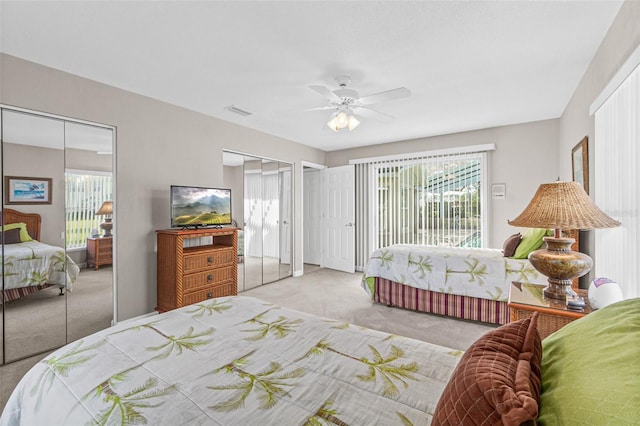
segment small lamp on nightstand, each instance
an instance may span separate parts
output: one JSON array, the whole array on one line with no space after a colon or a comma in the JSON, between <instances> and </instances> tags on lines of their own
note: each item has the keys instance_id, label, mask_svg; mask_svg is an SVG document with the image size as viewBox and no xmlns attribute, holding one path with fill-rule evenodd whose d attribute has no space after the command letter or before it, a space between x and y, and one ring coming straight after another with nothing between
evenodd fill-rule
<instances>
[{"instance_id":1,"label":"small lamp on nightstand","mask_svg":"<svg viewBox=\"0 0 640 426\"><path fill-rule=\"evenodd\" d=\"M581 277L590 271L592 267L592 260L588 255L578 252L571 251L571 244L576 241L571 238L562 238L562 230L608 228L620 226L620 222L611 218L604 213L595 205L578 182L558 182L560 181L541 185L525 210L516 219L507 222L512 226L535 228L554 228L554 236L544 238L548 248L536 250L529 255L529 260L536 270L548 277L548 285L544 290L544 296L555 299L566 300L568 296L575 296L575 292L571 288L571 278Z\"/></svg>"},{"instance_id":2,"label":"small lamp on nightstand","mask_svg":"<svg viewBox=\"0 0 640 426\"><path fill-rule=\"evenodd\" d=\"M105 222L101 223L100 227L104 232L103 237L108 237L112 236L111 232L113 223L112 225L113 201L104 201L99 210L95 214L96 216L101 215L105 216Z\"/></svg>"}]
</instances>

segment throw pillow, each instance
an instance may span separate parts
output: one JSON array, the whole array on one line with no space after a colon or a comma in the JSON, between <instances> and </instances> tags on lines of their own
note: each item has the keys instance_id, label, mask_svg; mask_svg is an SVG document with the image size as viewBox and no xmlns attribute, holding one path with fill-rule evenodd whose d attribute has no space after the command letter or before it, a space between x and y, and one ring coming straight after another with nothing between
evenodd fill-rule
<instances>
[{"instance_id":1,"label":"throw pillow","mask_svg":"<svg viewBox=\"0 0 640 426\"><path fill-rule=\"evenodd\" d=\"M513 257L517 259L526 259L530 253L536 250L542 246L543 242L543 238L548 234L549 230L542 228L530 228L524 234L520 243L516 249Z\"/></svg>"},{"instance_id":2,"label":"throw pillow","mask_svg":"<svg viewBox=\"0 0 640 426\"><path fill-rule=\"evenodd\" d=\"M20 236L21 242L33 241L29 234L27 230L26 225L23 221L18 223L13 223L0 226L0 230L5 231L6 231L14 229L19 229L20 231Z\"/></svg>"},{"instance_id":3,"label":"throw pillow","mask_svg":"<svg viewBox=\"0 0 640 426\"><path fill-rule=\"evenodd\" d=\"M539 425L639 425L640 418L640 297L611 304L567 325L544 339L542 363L542 392L540 400Z\"/></svg>"},{"instance_id":4,"label":"throw pillow","mask_svg":"<svg viewBox=\"0 0 640 426\"><path fill-rule=\"evenodd\" d=\"M4 244L12 244L21 243L20 236L20 229L17 228L9 230L3 231L3 240Z\"/></svg>"},{"instance_id":5,"label":"throw pillow","mask_svg":"<svg viewBox=\"0 0 640 426\"><path fill-rule=\"evenodd\" d=\"M538 415L538 403L540 389L541 340L536 328L537 312L532 317L507 324L485 334L466 351L452 375L436 407L432 421L432 425L521 425L522 423L535 421Z\"/></svg>"},{"instance_id":6,"label":"throw pillow","mask_svg":"<svg viewBox=\"0 0 640 426\"><path fill-rule=\"evenodd\" d=\"M512 235L506 239L503 245L503 255L506 257L510 257L514 256L516 249L521 241L522 237L523 236L519 233Z\"/></svg>"}]
</instances>

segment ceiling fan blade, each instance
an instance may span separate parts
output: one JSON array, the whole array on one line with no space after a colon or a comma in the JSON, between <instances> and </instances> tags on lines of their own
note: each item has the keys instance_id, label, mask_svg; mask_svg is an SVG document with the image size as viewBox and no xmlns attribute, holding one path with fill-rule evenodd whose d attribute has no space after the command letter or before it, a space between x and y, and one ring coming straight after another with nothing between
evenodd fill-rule
<instances>
[{"instance_id":1,"label":"ceiling fan blade","mask_svg":"<svg viewBox=\"0 0 640 426\"><path fill-rule=\"evenodd\" d=\"M303 111L309 111L326 110L335 110L336 108L337 107L329 106L325 106L321 107L317 107L304 109Z\"/></svg>"},{"instance_id":2,"label":"ceiling fan blade","mask_svg":"<svg viewBox=\"0 0 640 426\"><path fill-rule=\"evenodd\" d=\"M318 93L322 96L331 101L333 101L337 103L341 103L342 101L338 96L334 94L331 90L324 86L313 85L308 87L310 88Z\"/></svg>"},{"instance_id":3,"label":"ceiling fan blade","mask_svg":"<svg viewBox=\"0 0 640 426\"><path fill-rule=\"evenodd\" d=\"M410 96L412 91L404 87L399 88L361 97L358 102L362 105L366 105L393 100Z\"/></svg>"},{"instance_id":4,"label":"ceiling fan blade","mask_svg":"<svg viewBox=\"0 0 640 426\"><path fill-rule=\"evenodd\" d=\"M354 114L370 119L386 119L384 120L394 119L395 117L385 113L372 109L368 107L361 106L353 108Z\"/></svg>"}]
</instances>

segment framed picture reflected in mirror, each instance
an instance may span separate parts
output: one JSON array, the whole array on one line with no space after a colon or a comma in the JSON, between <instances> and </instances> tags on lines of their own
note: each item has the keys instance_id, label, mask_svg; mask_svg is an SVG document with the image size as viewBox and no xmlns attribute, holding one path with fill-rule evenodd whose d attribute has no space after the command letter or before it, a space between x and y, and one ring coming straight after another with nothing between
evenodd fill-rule
<instances>
[{"instance_id":1,"label":"framed picture reflected in mirror","mask_svg":"<svg viewBox=\"0 0 640 426\"><path fill-rule=\"evenodd\" d=\"M5 205L28 204L52 204L52 178L28 177L5 176Z\"/></svg>"}]
</instances>

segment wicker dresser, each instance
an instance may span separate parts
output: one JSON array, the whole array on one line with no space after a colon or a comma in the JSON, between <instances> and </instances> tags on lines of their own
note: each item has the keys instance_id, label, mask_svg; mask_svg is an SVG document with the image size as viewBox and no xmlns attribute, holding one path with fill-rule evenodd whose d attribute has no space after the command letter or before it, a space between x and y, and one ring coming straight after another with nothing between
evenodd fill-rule
<instances>
[{"instance_id":1,"label":"wicker dresser","mask_svg":"<svg viewBox=\"0 0 640 426\"><path fill-rule=\"evenodd\" d=\"M510 319L512 322L532 316L534 312L538 312L537 327L541 338L543 339L569 323L586 315L592 311L587 296L587 291L583 290L577 290L578 295L584 299L586 305L581 311L571 310L567 308L565 301L546 298L542 295L545 285L525 283L513 282L511 286L508 303L510 314Z\"/></svg>"},{"instance_id":2,"label":"wicker dresser","mask_svg":"<svg viewBox=\"0 0 640 426\"><path fill-rule=\"evenodd\" d=\"M206 228L185 230L181 229L157 230L157 311L163 312L212 298L237 294L237 228L225 228L217 229Z\"/></svg>"}]
</instances>

